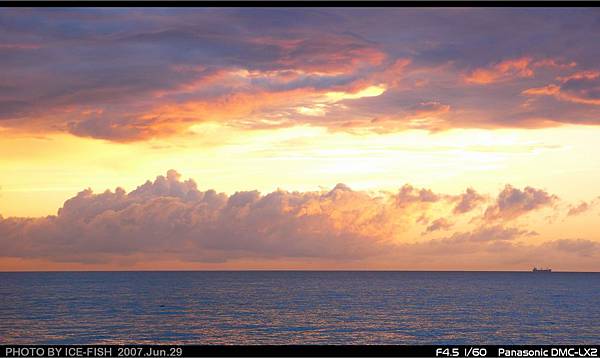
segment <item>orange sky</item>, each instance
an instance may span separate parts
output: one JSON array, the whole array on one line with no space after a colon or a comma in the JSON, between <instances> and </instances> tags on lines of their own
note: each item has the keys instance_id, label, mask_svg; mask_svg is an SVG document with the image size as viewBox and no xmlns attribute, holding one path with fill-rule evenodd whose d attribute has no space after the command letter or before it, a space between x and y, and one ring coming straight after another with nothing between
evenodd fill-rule
<instances>
[{"instance_id":1,"label":"orange sky","mask_svg":"<svg viewBox=\"0 0 600 358\"><path fill-rule=\"evenodd\" d=\"M561 14L551 9L531 9L527 16L509 9L265 9L245 12L234 8L182 10L76 9L11 9L0 14L0 64L6 74L0 87L0 270L255 269L529 270L533 265L548 265L557 270L600 271L599 200L600 165L593 155L600 151L600 113L598 47L590 34L598 26L596 9L573 9ZM511 30L502 33L496 25L511 22Z\"/></svg>"}]
</instances>

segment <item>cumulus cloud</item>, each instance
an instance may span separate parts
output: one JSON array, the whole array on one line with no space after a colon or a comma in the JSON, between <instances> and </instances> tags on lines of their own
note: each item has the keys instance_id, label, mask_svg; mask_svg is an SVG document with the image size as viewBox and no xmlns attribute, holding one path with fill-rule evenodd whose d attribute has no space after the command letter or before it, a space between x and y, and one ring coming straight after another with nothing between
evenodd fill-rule
<instances>
[{"instance_id":1,"label":"cumulus cloud","mask_svg":"<svg viewBox=\"0 0 600 358\"><path fill-rule=\"evenodd\" d=\"M86 189L66 201L55 215L36 218L0 217L0 266L5 259L44 260L55 263L108 264L117 260L131 264L139 261L166 260L170 262L225 264L233 261L249 259L256 260L326 260L343 263L384 262L418 266L422 260L459 256L479 267L485 264L480 255L494 255L495 264L501 265L515 255L520 256L527 262L527 257L537 250L553 256L558 252L595 259L599 244L588 240L547 241L537 244L531 238L539 235L529 228L494 223L482 225L469 229L446 217L454 212L456 199L449 195L437 194L428 189L417 189L406 184L396 193L372 194L354 190L341 183L330 190L307 192L292 192L280 190L265 194L254 191L242 191L229 195L212 190L200 191L195 181L182 179L176 171L170 170L166 175L147 182L128 192L120 188L99 193ZM496 205L503 208L497 215L515 216L517 211L532 210L540 205L529 202L547 202L554 199L540 200L529 188L522 191L507 186L504 191L517 191L526 198L500 200ZM427 240L420 236L414 218L422 225L429 223L426 232L457 230L444 238ZM511 202L516 208L506 208L502 202ZM425 217L439 215L430 223ZM499 198L513 197L504 193Z\"/></svg>"},{"instance_id":2,"label":"cumulus cloud","mask_svg":"<svg viewBox=\"0 0 600 358\"><path fill-rule=\"evenodd\" d=\"M559 198L554 195L550 194L543 190L530 187L526 187L522 190L515 188L510 185L506 185L504 189L499 194L494 204L488 206L484 214L484 219L489 220L496 220L500 219L505 220L514 219L533 211L553 205Z\"/></svg>"},{"instance_id":3,"label":"cumulus cloud","mask_svg":"<svg viewBox=\"0 0 600 358\"><path fill-rule=\"evenodd\" d=\"M426 232L432 232L440 230L447 230L453 226L453 224L446 219L444 218L439 218L435 220L426 228Z\"/></svg>"},{"instance_id":4,"label":"cumulus cloud","mask_svg":"<svg viewBox=\"0 0 600 358\"><path fill-rule=\"evenodd\" d=\"M465 192L461 194L456 198L458 202L452 211L456 214L466 213L469 212L485 201L485 197L479 194L472 188L467 188Z\"/></svg>"},{"instance_id":5,"label":"cumulus cloud","mask_svg":"<svg viewBox=\"0 0 600 358\"><path fill-rule=\"evenodd\" d=\"M433 203L438 201L442 198L440 195L436 194L430 189L422 188L423 189L414 188L411 184L406 184L401 187L397 194L395 196L396 204L400 207L405 207L412 204L422 204Z\"/></svg>"},{"instance_id":6,"label":"cumulus cloud","mask_svg":"<svg viewBox=\"0 0 600 358\"><path fill-rule=\"evenodd\" d=\"M391 206L364 193L356 192L341 184L327 192L311 192L305 193L278 191L263 196L256 191L238 192L230 196L212 191L199 191L193 180L181 181L178 173L170 170L166 176L158 176L154 182L147 182L128 194L123 189L96 194L88 189L67 200L56 216L32 219L20 218L8 218L0 221L0 231L4 256L47 257L58 260L71 260L96 261L112 254L153 253L171 254L190 260L225 260L241 256L334 257L354 258L372 254L384 249L396 224L388 210Z\"/></svg>"}]
</instances>

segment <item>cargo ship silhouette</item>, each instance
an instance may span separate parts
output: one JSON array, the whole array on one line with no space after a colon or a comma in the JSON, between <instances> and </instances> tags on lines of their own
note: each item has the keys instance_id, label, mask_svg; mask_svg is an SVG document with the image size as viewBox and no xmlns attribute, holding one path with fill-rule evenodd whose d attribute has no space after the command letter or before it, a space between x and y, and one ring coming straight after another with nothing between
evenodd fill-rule
<instances>
[{"instance_id":1,"label":"cargo ship silhouette","mask_svg":"<svg viewBox=\"0 0 600 358\"><path fill-rule=\"evenodd\" d=\"M549 268L540 268L534 267L532 271L532 272L537 273L549 273L553 271Z\"/></svg>"}]
</instances>

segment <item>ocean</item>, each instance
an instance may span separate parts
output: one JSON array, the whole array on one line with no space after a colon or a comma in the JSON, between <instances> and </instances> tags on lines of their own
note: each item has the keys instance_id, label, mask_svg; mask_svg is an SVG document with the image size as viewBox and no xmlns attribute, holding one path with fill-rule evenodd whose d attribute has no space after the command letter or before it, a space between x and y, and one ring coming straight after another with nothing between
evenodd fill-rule
<instances>
[{"instance_id":1,"label":"ocean","mask_svg":"<svg viewBox=\"0 0 600 358\"><path fill-rule=\"evenodd\" d=\"M0 343L5 344L471 344L597 344L600 340L600 273L461 272L228 271L224 272L86 272L0 273Z\"/></svg>"}]
</instances>

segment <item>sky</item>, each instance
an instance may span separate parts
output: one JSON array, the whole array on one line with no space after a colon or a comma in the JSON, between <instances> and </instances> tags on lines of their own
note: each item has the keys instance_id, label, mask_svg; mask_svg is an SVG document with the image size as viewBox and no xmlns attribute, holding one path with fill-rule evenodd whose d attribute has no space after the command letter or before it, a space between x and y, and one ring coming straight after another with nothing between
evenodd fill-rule
<instances>
[{"instance_id":1,"label":"sky","mask_svg":"<svg viewBox=\"0 0 600 358\"><path fill-rule=\"evenodd\" d=\"M600 271L600 159L600 44L600 9L592 8L4 8L0 18L0 271L62 270L354 269L359 270L529 270L539 265L567 271Z\"/></svg>"}]
</instances>

